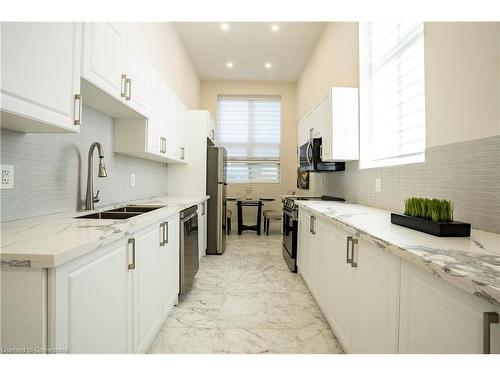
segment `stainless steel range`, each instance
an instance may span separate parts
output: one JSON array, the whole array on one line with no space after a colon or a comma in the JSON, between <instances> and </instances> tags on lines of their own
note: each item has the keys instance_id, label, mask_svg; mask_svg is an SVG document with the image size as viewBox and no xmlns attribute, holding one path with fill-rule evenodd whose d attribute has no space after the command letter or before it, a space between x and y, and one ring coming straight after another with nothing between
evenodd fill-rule
<instances>
[{"instance_id":1,"label":"stainless steel range","mask_svg":"<svg viewBox=\"0 0 500 375\"><path fill-rule=\"evenodd\" d=\"M317 200L340 201L346 201L342 198L323 195L324 196L318 197L288 196L282 199L282 208L283 218L282 222L283 226L282 232L283 242L282 250L283 256L291 272L297 272L297 249L298 243L297 239L298 225L298 206L296 203L297 200Z\"/></svg>"}]
</instances>

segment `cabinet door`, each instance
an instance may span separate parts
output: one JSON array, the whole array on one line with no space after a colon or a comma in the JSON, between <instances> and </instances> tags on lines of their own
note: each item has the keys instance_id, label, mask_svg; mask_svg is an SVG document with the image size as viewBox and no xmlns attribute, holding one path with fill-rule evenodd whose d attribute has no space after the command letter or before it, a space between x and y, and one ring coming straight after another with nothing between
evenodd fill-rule
<instances>
[{"instance_id":1,"label":"cabinet door","mask_svg":"<svg viewBox=\"0 0 500 375\"><path fill-rule=\"evenodd\" d=\"M322 139L321 152L321 156L323 160L327 160L330 158L331 150L331 106L330 95L326 95L321 101L316 110L317 114L317 122L318 132Z\"/></svg>"},{"instance_id":2,"label":"cabinet door","mask_svg":"<svg viewBox=\"0 0 500 375\"><path fill-rule=\"evenodd\" d=\"M97 23L85 23L84 28L84 51L82 77L111 96L120 99L124 96L125 84L122 75L126 74L125 57L125 39L115 26L109 23L95 22Z\"/></svg>"},{"instance_id":3,"label":"cabinet door","mask_svg":"<svg viewBox=\"0 0 500 375\"><path fill-rule=\"evenodd\" d=\"M346 261L347 251L347 238L350 234L336 226L332 226L334 255L333 256L333 279L330 322L337 336L345 350L349 352L351 347L352 306L353 273L351 265Z\"/></svg>"},{"instance_id":4,"label":"cabinet door","mask_svg":"<svg viewBox=\"0 0 500 375\"><path fill-rule=\"evenodd\" d=\"M364 354L370 353L381 354L398 353L398 326L399 304L399 279L400 267L399 258L363 240L358 240L358 244L354 246L354 260L356 267L352 268L354 280L353 291L352 332L351 353Z\"/></svg>"},{"instance_id":5,"label":"cabinet door","mask_svg":"<svg viewBox=\"0 0 500 375\"><path fill-rule=\"evenodd\" d=\"M161 265L162 269L161 274L162 279L161 283L162 289L162 296L161 300L162 308L162 315L164 319L169 313L172 307L176 303L179 290L179 219L179 215L175 215L167 220L167 233L165 245L161 247Z\"/></svg>"},{"instance_id":6,"label":"cabinet door","mask_svg":"<svg viewBox=\"0 0 500 375\"><path fill-rule=\"evenodd\" d=\"M180 145L179 141L178 124L178 118L177 99L175 95L171 90L167 88L165 100L167 111L167 152L171 157L180 158Z\"/></svg>"},{"instance_id":7,"label":"cabinet door","mask_svg":"<svg viewBox=\"0 0 500 375\"><path fill-rule=\"evenodd\" d=\"M326 221L315 217L313 224L313 242L311 258L312 264L311 270L312 284L311 286L313 294L321 310L325 313L327 309L327 292L326 281L329 271L327 268L327 254L331 247L330 240L330 224Z\"/></svg>"},{"instance_id":8,"label":"cabinet door","mask_svg":"<svg viewBox=\"0 0 500 375\"><path fill-rule=\"evenodd\" d=\"M177 134L179 138L179 154L181 160L187 160L188 153L186 140L188 136L189 125L188 116L188 110L181 101L177 98L177 120L178 132Z\"/></svg>"},{"instance_id":9,"label":"cabinet door","mask_svg":"<svg viewBox=\"0 0 500 375\"><path fill-rule=\"evenodd\" d=\"M49 319L50 332L54 335L49 341L49 346L54 348L65 349L70 353L131 353L131 290L127 240L124 239L51 270L49 276L49 286L51 293L53 306L52 313Z\"/></svg>"},{"instance_id":10,"label":"cabinet door","mask_svg":"<svg viewBox=\"0 0 500 375\"><path fill-rule=\"evenodd\" d=\"M162 102L163 94L162 90L163 86L162 82L156 75L152 75L151 80L151 102L148 120L147 121L148 143L148 147L147 151L154 154L160 154L163 149L162 140L164 136L162 133L162 125L164 113L164 106Z\"/></svg>"},{"instance_id":11,"label":"cabinet door","mask_svg":"<svg viewBox=\"0 0 500 375\"><path fill-rule=\"evenodd\" d=\"M147 117L149 114L149 110L151 99L151 82L150 82L152 75L150 66L141 54L129 44L126 49L126 72L127 76L126 93L126 98L128 105L141 114Z\"/></svg>"},{"instance_id":12,"label":"cabinet door","mask_svg":"<svg viewBox=\"0 0 500 375\"><path fill-rule=\"evenodd\" d=\"M133 271L133 300L134 322L134 353L145 353L148 349L150 345L161 325L161 253L160 242L162 239L162 233L158 224L154 224L136 233L133 237L135 241L135 268Z\"/></svg>"},{"instance_id":13,"label":"cabinet door","mask_svg":"<svg viewBox=\"0 0 500 375\"><path fill-rule=\"evenodd\" d=\"M401 266L401 294L399 348L400 353L483 353L483 312L499 312L499 309L492 306L476 297L469 295L435 276L403 260ZM491 353L500 353L500 324L491 324Z\"/></svg>"},{"instance_id":14,"label":"cabinet door","mask_svg":"<svg viewBox=\"0 0 500 375\"><path fill-rule=\"evenodd\" d=\"M11 128L15 130L29 132L36 132L79 131L79 126L75 125L75 120L81 118L81 102L75 99L75 95L80 94L81 48L81 32L82 28L80 23L27 23L1 22L1 91L2 127Z\"/></svg>"}]
</instances>

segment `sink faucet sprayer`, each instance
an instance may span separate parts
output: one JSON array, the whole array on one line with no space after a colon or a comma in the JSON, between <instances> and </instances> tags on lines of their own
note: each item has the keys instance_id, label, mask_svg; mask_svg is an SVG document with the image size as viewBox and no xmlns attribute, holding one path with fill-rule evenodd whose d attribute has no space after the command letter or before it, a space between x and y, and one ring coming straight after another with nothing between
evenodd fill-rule
<instances>
[{"instance_id":1,"label":"sink faucet sprayer","mask_svg":"<svg viewBox=\"0 0 500 375\"><path fill-rule=\"evenodd\" d=\"M98 177L107 177L107 174L103 159L104 157L103 149L102 145L98 142L94 142L90 147L88 155L88 165L87 186L85 206L86 210L94 210L94 203L97 203L99 200L99 190L94 198L93 189L93 152L96 146L98 150L99 160Z\"/></svg>"}]
</instances>

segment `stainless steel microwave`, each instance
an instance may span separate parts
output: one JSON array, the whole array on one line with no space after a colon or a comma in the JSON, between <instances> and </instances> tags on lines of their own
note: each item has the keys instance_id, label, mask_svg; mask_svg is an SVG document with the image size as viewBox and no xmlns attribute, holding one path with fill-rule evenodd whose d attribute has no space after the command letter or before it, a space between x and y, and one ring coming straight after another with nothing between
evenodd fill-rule
<instances>
[{"instance_id":1,"label":"stainless steel microwave","mask_svg":"<svg viewBox=\"0 0 500 375\"><path fill-rule=\"evenodd\" d=\"M299 159L300 163L299 170L301 171L318 172L322 172L345 171L345 162L323 162L321 159L321 150L322 138L313 138L299 148Z\"/></svg>"}]
</instances>

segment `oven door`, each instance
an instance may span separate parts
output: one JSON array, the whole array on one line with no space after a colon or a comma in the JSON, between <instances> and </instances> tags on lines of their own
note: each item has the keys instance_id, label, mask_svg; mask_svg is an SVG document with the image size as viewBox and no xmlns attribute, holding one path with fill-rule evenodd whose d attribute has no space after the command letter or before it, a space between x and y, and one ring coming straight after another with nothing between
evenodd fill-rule
<instances>
[{"instance_id":1,"label":"oven door","mask_svg":"<svg viewBox=\"0 0 500 375\"><path fill-rule=\"evenodd\" d=\"M295 259L296 257L297 228L297 221L295 218L295 213L290 211L283 207L283 219L282 223L283 227L282 229L283 235L282 234L283 242L283 247L287 252L290 258Z\"/></svg>"}]
</instances>

